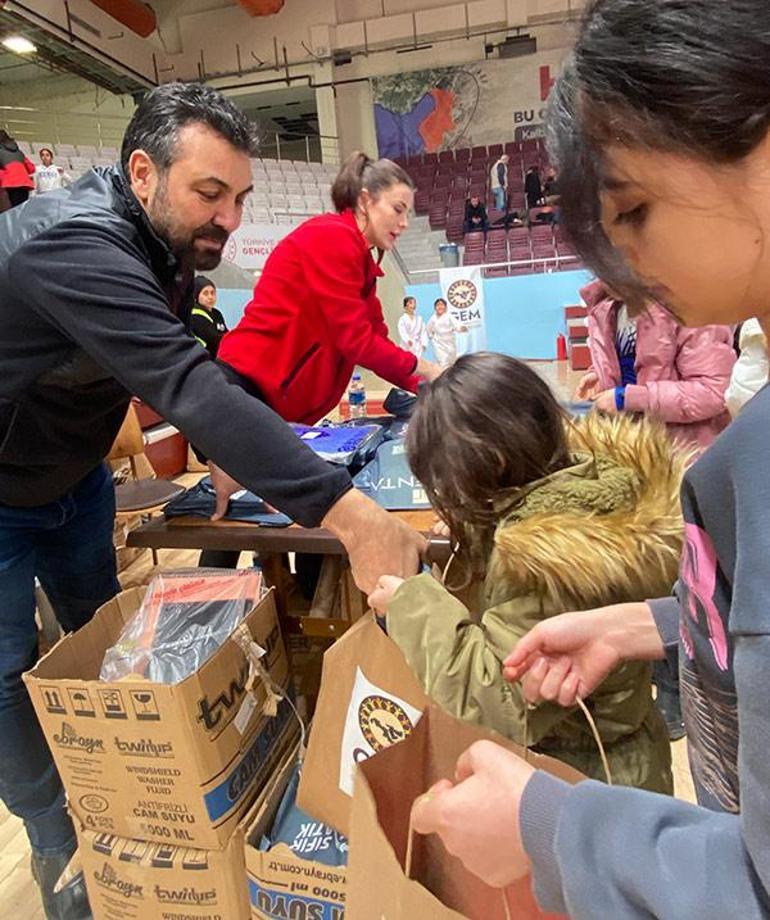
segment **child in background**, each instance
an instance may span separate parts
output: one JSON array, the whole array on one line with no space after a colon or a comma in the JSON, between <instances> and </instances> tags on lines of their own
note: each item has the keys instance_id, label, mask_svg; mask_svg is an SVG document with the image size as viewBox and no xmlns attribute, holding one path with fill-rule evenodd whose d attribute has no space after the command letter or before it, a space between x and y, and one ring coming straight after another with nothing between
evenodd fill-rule
<instances>
[{"instance_id":1,"label":"child in background","mask_svg":"<svg viewBox=\"0 0 770 920\"><path fill-rule=\"evenodd\" d=\"M199 275L194 279L194 302L191 315L190 328L194 338L208 350L211 357L216 358L221 340L228 330L223 315L216 307L217 293L215 284L205 276Z\"/></svg>"},{"instance_id":2,"label":"child in background","mask_svg":"<svg viewBox=\"0 0 770 920\"><path fill-rule=\"evenodd\" d=\"M427 333L425 324L422 318L416 314L416 298L408 296L403 299L403 313L398 322L398 329L401 347L410 352L420 359L427 345Z\"/></svg>"},{"instance_id":3,"label":"child in background","mask_svg":"<svg viewBox=\"0 0 770 920\"><path fill-rule=\"evenodd\" d=\"M410 464L440 517L447 523L468 579L483 578L483 597L474 613L427 573L404 580L384 575L368 602L387 619L387 629L434 700L449 711L565 761L593 778L604 779L598 748L583 713L546 702L529 712L520 688L503 680L502 663L512 644L540 621L561 612L667 593L675 580L683 533L677 490L684 464L656 424L592 414L575 427L567 419L547 385L532 369L506 355L482 352L464 356L421 393L406 436ZM671 793L670 750L664 723L653 703L649 662L616 669L588 700L617 783Z\"/></svg>"},{"instance_id":4,"label":"child in background","mask_svg":"<svg viewBox=\"0 0 770 920\"><path fill-rule=\"evenodd\" d=\"M699 452L705 449L731 420L724 397L736 356L732 345L733 335L730 326L711 325L693 329L683 327L657 303L648 303L645 312L636 317L630 316L627 307L603 281L595 280L579 292L588 307L588 341L593 365L578 384L577 399L592 399L599 410L606 413L646 413L666 423L668 431L676 441ZM658 704L667 724L670 740L675 741L685 734L677 675L664 663L656 663L654 670Z\"/></svg>"},{"instance_id":5,"label":"child in background","mask_svg":"<svg viewBox=\"0 0 770 920\"><path fill-rule=\"evenodd\" d=\"M54 156L51 149L43 147L39 151L41 165L36 168L33 176L36 194L40 194L72 184L72 178L64 169L53 162Z\"/></svg>"},{"instance_id":6,"label":"child in background","mask_svg":"<svg viewBox=\"0 0 770 920\"><path fill-rule=\"evenodd\" d=\"M593 365L579 382L576 399L593 399L600 411L645 413L665 422L670 434L679 442L702 451L731 420L724 401L736 355L732 346L732 332L729 326L711 325L693 329L683 327L657 303L649 303L644 313L636 317L630 316L626 306L601 280L595 280L579 292L588 308L588 341Z\"/></svg>"},{"instance_id":7,"label":"child in background","mask_svg":"<svg viewBox=\"0 0 770 920\"><path fill-rule=\"evenodd\" d=\"M437 298L434 303L434 315L430 319L427 325L427 335L432 343L437 364L444 369L450 366L457 360L457 350L456 335L460 332L468 332L467 327L460 325L448 311L447 302L442 298Z\"/></svg>"}]
</instances>

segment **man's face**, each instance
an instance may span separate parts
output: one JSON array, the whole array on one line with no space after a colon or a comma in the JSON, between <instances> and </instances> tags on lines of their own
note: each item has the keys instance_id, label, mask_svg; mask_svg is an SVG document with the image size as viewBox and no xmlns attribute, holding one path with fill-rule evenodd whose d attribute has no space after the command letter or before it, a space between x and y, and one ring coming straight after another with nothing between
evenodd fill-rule
<instances>
[{"instance_id":1,"label":"man's face","mask_svg":"<svg viewBox=\"0 0 770 920\"><path fill-rule=\"evenodd\" d=\"M204 271L215 268L220 262L224 247L230 235L241 224L243 204L252 187L250 164L247 153L236 149L226 140L202 124L190 124L180 130L176 158L167 171L160 173L150 159L147 165L141 159L143 152L135 151L130 162L132 188L143 205L155 230L181 260L191 262L196 269Z\"/></svg>"}]
</instances>

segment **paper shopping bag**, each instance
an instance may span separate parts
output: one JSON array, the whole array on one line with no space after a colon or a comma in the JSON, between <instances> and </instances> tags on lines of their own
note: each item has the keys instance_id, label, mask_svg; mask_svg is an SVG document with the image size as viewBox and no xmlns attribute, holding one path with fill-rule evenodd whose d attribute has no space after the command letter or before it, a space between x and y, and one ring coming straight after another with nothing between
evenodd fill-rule
<instances>
[{"instance_id":1,"label":"paper shopping bag","mask_svg":"<svg viewBox=\"0 0 770 920\"><path fill-rule=\"evenodd\" d=\"M407 737L429 701L418 679L395 643L385 635L372 615L367 615L346 632L324 655L321 685L308 749L297 799L300 808L344 834L348 832L355 766L374 754Z\"/></svg>"},{"instance_id":2,"label":"paper shopping bag","mask_svg":"<svg viewBox=\"0 0 770 920\"><path fill-rule=\"evenodd\" d=\"M347 914L356 920L460 920L508 920L540 920L553 916L539 911L528 877L502 890L489 887L448 853L437 835L412 835L409 875L405 872L410 831L410 814L413 802L441 778L453 778L457 759L474 741L490 739L523 756L523 748L493 733L454 718L435 705L429 705L410 737L360 764L357 774L350 822ZM576 770L546 756L530 753L527 757L533 765L573 784L583 778Z\"/></svg>"}]
</instances>

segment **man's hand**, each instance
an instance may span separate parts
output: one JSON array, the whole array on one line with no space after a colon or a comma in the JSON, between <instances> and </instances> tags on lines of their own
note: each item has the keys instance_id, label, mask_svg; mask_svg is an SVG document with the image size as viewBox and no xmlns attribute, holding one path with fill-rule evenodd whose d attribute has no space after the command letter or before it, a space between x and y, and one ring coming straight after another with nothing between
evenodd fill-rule
<instances>
[{"instance_id":1,"label":"man's hand","mask_svg":"<svg viewBox=\"0 0 770 920\"><path fill-rule=\"evenodd\" d=\"M367 595L372 593L381 575L390 574L405 578L418 573L420 566L420 558L427 550L427 542L423 536L355 489L351 489L337 501L323 519L322 525L339 538L347 552L356 584Z\"/></svg>"},{"instance_id":2,"label":"man's hand","mask_svg":"<svg viewBox=\"0 0 770 920\"><path fill-rule=\"evenodd\" d=\"M617 414L618 410L616 404L614 388L603 391L593 398L594 404L597 409L607 414Z\"/></svg>"},{"instance_id":3,"label":"man's hand","mask_svg":"<svg viewBox=\"0 0 770 920\"><path fill-rule=\"evenodd\" d=\"M376 586L373 592L368 596L368 605L381 617L385 615L396 591L405 580L396 576L384 575L379 578Z\"/></svg>"},{"instance_id":4,"label":"man's hand","mask_svg":"<svg viewBox=\"0 0 770 920\"><path fill-rule=\"evenodd\" d=\"M575 394L576 400L583 400L592 399L597 396L597 387L599 379L596 371L590 370L583 375L578 384Z\"/></svg>"},{"instance_id":5,"label":"man's hand","mask_svg":"<svg viewBox=\"0 0 770 920\"><path fill-rule=\"evenodd\" d=\"M521 797L534 769L521 758L491 741L480 741L471 746L458 760L456 768L456 784L443 779L415 802L412 812L412 825L421 834L437 833L448 852L459 858L466 867L492 887L502 888L525 876L531 869L530 861L524 850L519 829L519 808Z\"/></svg>"},{"instance_id":6,"label":"man's hand","mask_svg":"<svg viewBox=\"0 0 770 920\"><path fill-rule=\"evenodd\" d=\"M231 495L243 489L243 486L238 483L212 461L208 461L209 474L216 493L216 504L215 511L211 518L212 521L220 520L226 513Z\"/></svg>"},{"instance_id":7,"label":"man's hand","mask_svg":"<svg viewBox=\"0 0 770 920\"><path fill-rule=\"evenodd\" d=\"M641 602L614 605L589 611L566 613L543 620L521 639L504 661L503 675L510 682L521 681L525 697L532 702L543 700L554 701L565 707L574 705L577 697L586 698L624 659L655 660L664 656L663 645L648 604Z\"/></svg>"}]
</instances>

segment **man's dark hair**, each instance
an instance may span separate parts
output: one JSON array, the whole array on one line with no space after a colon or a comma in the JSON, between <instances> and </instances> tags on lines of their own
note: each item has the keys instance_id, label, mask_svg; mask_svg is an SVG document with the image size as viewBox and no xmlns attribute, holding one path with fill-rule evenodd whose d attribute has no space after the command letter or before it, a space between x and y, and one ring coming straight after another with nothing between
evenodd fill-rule
<instances>
[{"instance_id":1,"label":"man's dark hair","mask_svg":"<svg viewBox=\"0 0 770 920\"><path fill-rule=\"evenodd\" d=\"M204 125L249 156L257 156L257 143L254 126L232 101L212 87L196 82L174 82L160 86L148 93L140 103L127 128L121 150L121 165L127 173L130 154L139 149L147 153L161 172L165 172L177 158L179 132L184 126L195 123Z\"/></svg>"}]
</instances>

